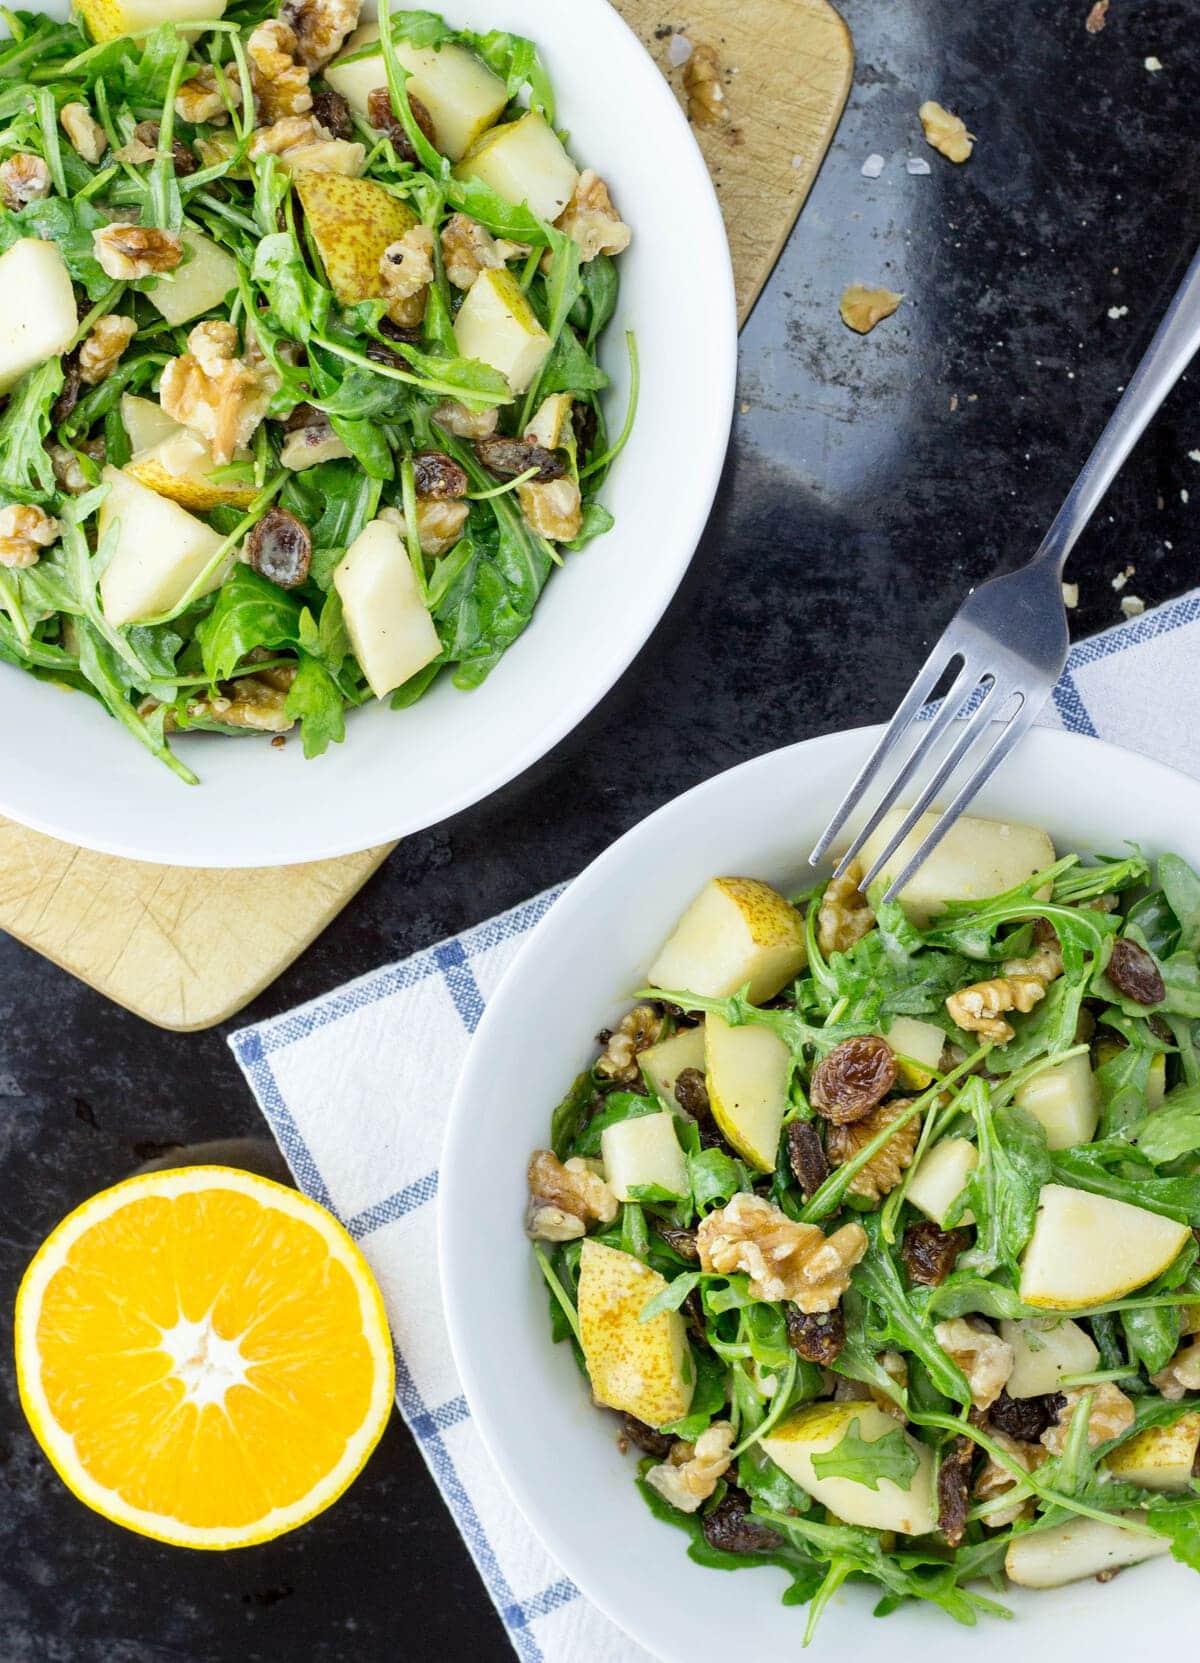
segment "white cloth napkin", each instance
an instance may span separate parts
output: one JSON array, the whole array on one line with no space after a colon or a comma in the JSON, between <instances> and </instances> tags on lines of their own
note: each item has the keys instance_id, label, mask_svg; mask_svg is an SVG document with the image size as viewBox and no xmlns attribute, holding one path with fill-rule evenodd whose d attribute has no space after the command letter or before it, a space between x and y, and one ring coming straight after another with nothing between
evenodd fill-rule
<instances>
[{"instance_id":1,"label":"white cloth napkin","mask_svg":"<svg viewBox=\"0 0 1200 1663\"><path fill-rule=\"evenodd\" d=\"M452 1364L440 1301L434 1213L444 1118L466 1050L489 997L526 936L561 891L551 890L461 935L366 976L283 1016L233 1034L229 1042L302 1189L337 1215L361 1245L382 1287L397 1344L398 1404L454 1517L517 1651L527 1663L639 1663L648 1656L581 1596L523 1521L482 1446ZM1196 696L1200 682L1200 590L1076 646L1042 723L1111 740L1200 777L1200 728Z\"/></svg>"}]
</instances>

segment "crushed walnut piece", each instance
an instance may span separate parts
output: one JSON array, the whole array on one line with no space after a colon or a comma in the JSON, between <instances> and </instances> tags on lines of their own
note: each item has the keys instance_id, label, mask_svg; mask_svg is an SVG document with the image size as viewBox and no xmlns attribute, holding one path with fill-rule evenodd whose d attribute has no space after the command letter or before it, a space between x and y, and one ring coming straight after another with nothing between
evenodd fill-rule
<instances>
[{"instance_id":1,"label":"crushed walnut piece","mask_svg":"<svg viewBox=\"0 0 1200 1663\"><path fill-rule=\"evenodd\" d=\"M92 234L95 257L108 276L121 281L132 281L172 271L180 264L183 256L183 244L178 234L157 228L117 222L94 230Z\"/></svg>"},{"instance_id":2,"label":"crushed walnut piece","mask_svg":"<svg viewBox=\"0 0 1200 1663\"><path fill-rule=\"evenodd\" d=\"M431 413L432 420L444 430L456 436L471 439L487 438L495 433L498 425L499 413L495 406L480 412L472 412L464 405L454 400L445 400L436 405Z\"/></svg>"},{"instance_id":3,"label":"crushed walnut piece","mask_svg":"<svg viewBox=\"0 0 1200 1663\"><path fill-rule=\"evenodd\" d=\"M460 539L469 514L469 503L461 499L449 499L438 497L417 497L417 533L419 546L424 554L437 557L444 553ZM394 525L403 539L407 537L407 521L402 511L396 508L384 508L377 517Z\"/></svg>"},{"instance_id":4,"label":"crushed walnut piece","mask_svg":"<svg viewBox=\"0 0 1200 1663\"><path fill-rule=\"evenodd\" d=\"M138 166L152 163L157 159L160 140L160 123L149 119L138 123L130 140L113 152L113 160ZM195 172L199 165L196 155L181 139L173 138L171 146L172 160L178 177L185 177Z\"/></svg>"},{"instance_id":5,"label":"crushed walnut piece","mask_svg":"<svg viewBox=\"0 0 1200 1663\"><path fill-rule=\"evenodd\" d=\"M604 1032L598 1037L605 1048L595 1066L596 1072L606 1078L625 1084L635 1083L639 1079L638 1054L662 1038L667 1023L662 1012L655 1004L643 1003L634 1007L623 1017L614 1030Z\"/></svg>"},{"instance_id":6,"label":"crushed walnut piece","mask_svg":"<svg viewBox=\"0 0 1200 1663\"><path fill-rule=\"evenodd\" d=\"M11 569L29 568L37 562L43 550L56 542L61 532L60 521L46 514L40 507L16 503L0 508L0 567Z\"/></svg>"},{"instance_id":7,"label":"crushed walnut piece","mask_svg":"<svg viewBox=\"0 0 1200 1663\"><path fill-rule=\"evenodd\" d=\"M1188 1391L1200 1391L1200 1340L1193 1340L1179 1348L1166 1366L1150 1377L1152 1383L1165 1399L1178 1402Z\"/></svg>"},{"instance_id":8,"label":"crushed walnut piece","mask_svg":"<svg viewBox=\"0 0 1200 1663\"><path fill-rule=\"evenodd\" d=\"M683 68L683 84L687 99L687 113L689 121L698 126L713 126L728 121L730 112L722 79L718 54L712 45L702 43L695 45Z\"/></svg>"},{"instance_id":9,"label":"crushed walnut piece","mask_svg":"<svg viewBox=\"0 0 1200 1663\"><path fill-rule=\"evenodd\" d=\"M535 1239L562 1241L577 1239L585 1234L589 1221L609 1223L617 1216L618 1203L612 1189L581 1157L573 1157L564 1164L550 1150L540 1149L531 1156L527 1173L529 1200L526 1224L527 1233Z\"/></svg>"},{"instance_id":10,"label":"crushed walnut piece","mask_svg":"<svg viewBox=\"0 0 1200 1663\"><path fill-rule=\"evenodd\" d=\"M831 952L847 952L874 927L875 918L866 898L857 887L862 875L861 864L855 859L840 878L831 878L821 897L817 918L817 938L821 952L827 957Z\"/></svg>"},{"instance_id":11,"label":"crushed walnut piece","mask_svg":"<svg viewBox=\"0 0 1200 1663\"><path fill-rule=\"evenodd\" d=\"M252 135L248 151L249 157L256 158L269 154L280 155L299 146L306 146L328 138L328 134L309 113L280 118L271 124L258 127Z\"/></svg>"},{"instance_id":12,"label":"crushed walnut piece","mask_svg":"<svg viewBox=\"0 0 1200 1663\"><path fill-rule=\"evenodd\" d=\"M1047 984L1061 976L1064 968L1061 945L1052 925L1042 918L1035 921L1033 951L1029 957L1024 959L1010 959L1003 962L1002 971L1005 976L1032 976Z\"/></svg>"},{"instance_id":13,"label":"crushed walnut piece","mask_svg":"<svg viewBox=\"0 0 1200 1663\"><path fill-rule=\"evenodd\" d=\"M582 261L589 262L599 254L618 255L629 246L632 234L629 227L622 221L613 204L607 184L593 169L585 169L579 178L572 196L556 223L557 228L572 238L580 247Z\"/></svg>"},{"instance_id":14,"label":"crushed walnut piece","mask_svg":"<svg viewBox=\"0 0 1200 1663\"><path fill-rule=\"evenodd\" d=\"M303 114L312 108L313 99L309 83L309 70L297 60L298 43L296 33L287 23L277 19L264 21L256 26L247 39L246 46L253 86L264 122L270 124L288 116Z\"/></svg>"},{"instance_id":15,"label":"crushed walnut piece","mask_svg":"<svg viewBox=\"0 0 1200 1663\"><path fill-rule=\"evenodd\" d=\"M770 1202L750 1192L739 1192L722 1208L713 1210L701 1220L696 1233L702 1268L725 1275L740 1271L748 1275L751 1297L765 1301L791 1300L806 1314L834 1310L847 1287L853 1267L865 1256L868 1236L859 1224L847 1223L827 1238L817 1225L795 1222Z\"/></svg>"},{"instance_id":16,"label":"crushed walnut piece","mask_svg":"<svg viewBox=\"0 0 1200 1663\"><path fill-rule=\"evenodd\" d=\"M216 320L197 324L188 335L188 352L170 362L162 374L159 403L167 414L210 443L214 462L221 466L231 461L236 451L247 444L262 421L279 380L269 362L253 353L249 345L244 358L237 357L238 331L227 321Z\"/></svg>"},{"instance_id":17,"label":"crushed walnut piece","mask_svg":"<svg viewBox=\"0 0 1200 1663\"><path fill-rule=\"evenodd\" d=\"M644 1480L672 1506L685 1513L693 1513L712 1496L718 1483L730 1468L735 1436L732 1425L724 1420L712 1423L693 1444L682 1440L675 1443L666 1461L647 1470Z\"/></svg>"},{"instance_id":18,"label":"crushed walnut piece","mask_svg":"<svg viewBox=\"0 0 1200 1663\"><path fill-rule=\"evenodd\" d=\"M918 1114L899 1127L872 1158L850 1179L849 1192L876 1203L896 1188L913 1158L920 1132L921 1118ZM913 1099L898 1098L883 1102L864 1118L849 1124L829 1125L826 1136L826 1152L833 1166L843 1166L888 1126L892 1124L912 1105Z\"/></svg>"},{"instance_id":19,"label":"crushed walnut piece","mask_svg":"<svg viewBox=\"0 0 1200 1663\"><path fill-rule=\"evenodd\" d=\"M1045 996L1046 983L1038 977L1030 975L1008 975L974 984L946 997L945 1006L952 1020L963 1032L976 1032L984 1039L1003 1045L1012 1039L1015 1031L1002 1013L1013 1011L1028 1013Z\"/></svg>"},{"instance_id":20,"label":"crushed walnut piece","mask_svg":"<svg viewBox=\"0 0 1200 1663\"><path fill-rule=\"evenodd\" d=\"M108 146L108 140L104 129L93 117L85 104L78 102L70 102L63 105L59 115L60 122L72 146L82 159L92 165L97 165L101 160Z\"/></svg>"},{"instance_id":21,"label":"crushed walnut piece","mask_svg":"<svg viewBox=\"0 0 1200 1663\"><path fill-rule=\"evenodd\" d=\"M1085 20L1086 31L1090 34L1097 34L1103 30L1106 24L1110 0L1094 0Z\"/></svg>"},{"instance_id":22,"label":"crushed walnut piece","mask_svg":"<svg viewBox=\"0 0 1200 1663\"><path fill-rule=\"evenodd\" d=\"M1018 1482L1007 1469L989 1455L975 1482L973 1494L978 1502L992 1501L1016 1489ZM1038 1445L1019 1440L993 1427L989 1432L990 1437L1012 1461L1028 1473L1035 1471L1047 1458L1047 1452ZM987 1512L982 1521L989 1529L1007 1528L1032 1510L1029 1498L1020 1498L1006 1507Z\"/></svg>"},{"instance_id":23,"label":"crushed walnut piece","mask_svg":"<svg viewBox=\"0 0 1200 1663\"><path fill-rule=\"evenodd\" d=\"M38 156L17 151L5 159L0 166L0 199L5 207L13 211L18 211L31 202L43 200L49 195L52 181L48 165Z\"/></svg>"},{"instance_id":24,"label":"crushed walnut piece","mask_svg":"<svg viewBox=\"0 0 1200 1663\"><path fill-rule=\"evenodd\" d=\"M861 284L851 284L844 290L839 305L839 311L842 321L855 332L865 335L897 310L903 298L902 294L881 286L869 288Z\"/></svg>"},{"instance_id":25,"label":"crushed walnut piece","mask_svg":"<svg viewBox=\"0 0 1200 1663\"><path fill-rule=\"evenodd\" d=\"M1059 1411L1057 1423L1049 1426L1042 1432L1040 1442L1053 1455L1061 1454L1068 1439L1074 1415L1084 1397L1091 1397L1087 1436L1088 1447L1092 1448L1122 1435L1132 1427L1135 1417L1134 1404L1111 1380L1093 1386L1064 1392L1065 1404Z\"/></svg>"},{"instance_id":26,"label":"crushed walnut piece","mask_svg":"<svg viewBox=\"0 0 1200 1663\"><path fill-rule=\"evenodd\" d=\"M974 136L968 132L964 122L935 101L927 99L918 110L926 142L954 163L963 163L969 158L973 151Z\"/></svg>"},{"instance_id":27,"label":"crushed walnut piece","mask_svg":"<svg viewBox=\"0 0 1200 1663\"><path fill-rule=\"evenodd\" d=\"M290 730L296 722L286 711L287 693L296 669L282 666L275 672L244 675L218 684L217 692L188 702L185 708L189 721L195 723L212 723L253 731L277 734Z\"/></svg>"},{"instance_id":28,"label":"crushed walnut piece","mask_svg":"<svg viewBox=\"0 0 1200 1663\"><path fill-rule=\"evenodd\" d=\"M579 483L568 475L546 482L530 480L516 486L516 494L525 517L531 528L542 537L555 542L569 542L580 534L582 527L582 507Z\"/></svg>"},{"instance_id":29,"label":"crushed walnut piece","mask_svg":"<svg viewBox=\"0 0 1200 1663\"><path fill-rule=\"evenodd\" d=\"M434 233L429 226L417 223L384 250L379 266L388 317L397 325L408 326L418 324L424 316L428 287L434 276Z\"/></svg>"},{"instance_id":30,"label":"crushed walnut piece","mask_svg":"<svg viewBox=\"0 0 1200 1663\"><path fill-rule=\"evenodd\" d=\"M89 385L97 385L111 373L137 332L137 324L132 318L110 314L99 318L79 350L79 367L82 380Z\"/></svg>"},{"instance_id":31,"label":"crushed walnut piece","mask_svg":"<svg viewBox=\"0 0 1200 1663\"><path fill-rule=\"evenodd\" d=\"M194 125L205 123L221 126L229 121L229 113L214 66L205 65L179 87L175 101L175 111L179 119ZM230 104L236 109L240 109L243 95L240 78L235 74L226 74L224 80Z\"/></svg>"},{"instance_id":32,"label":"crushed walnut piece","mask_svg":"<svg viewBox=\"0 0 1200 1663\"><path fill-rule=\"evenodd\" d=\"M281 22L292 30L295 38L295 56L308 71L314 72L324 67L340 49L349 34L357 27L361 10L361 0L284 0L278 11Z\"/></svg>"},{"instance_id":33,"label":"crushed walnut piece","mask_svg":"<svg viewBox=\"0 0 1200 1663\"><path fill-rule=\"evenodd\" d=\"M441 233L442 256L447 278L456 287L464 291L470 288L482 270L500 268L506 264L505 245L497 241L485 227L465 213L455 212L447 222Z\"/></svg>"},{"instance_id":34,"label":"crushed walnut piece","mask_svg":"<svg viewBox=\"0 0 1200 1663\"><path fill-rule=\"evenodd\" d=\"M977 1317L956 1317L934 1324L934 1335L940 1347L962 1371L970 1387L973 1406L986 1410L999 1396L1014 1368L1014 1349L997 1334L986 1321Z\"/></svg>"}]
</instances>

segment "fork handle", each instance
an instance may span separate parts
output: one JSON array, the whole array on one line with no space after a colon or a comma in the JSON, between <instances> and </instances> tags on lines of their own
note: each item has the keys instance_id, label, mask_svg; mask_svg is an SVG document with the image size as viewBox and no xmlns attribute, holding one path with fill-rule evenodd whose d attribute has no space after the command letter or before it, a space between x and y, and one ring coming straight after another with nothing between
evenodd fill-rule
<instances>
[{"instance_id":1,"label":"fork handle","mask_svg":"<svg viewBox=\"0 0 1200 1663\"><path fill-rule=\"evenodd\" d=\"M1030 564L1056 564L1060 572L1073 546L1139 438L1200 347L1200 253L1197 253L1112 415Z\"/></svg>"}]
</instances>

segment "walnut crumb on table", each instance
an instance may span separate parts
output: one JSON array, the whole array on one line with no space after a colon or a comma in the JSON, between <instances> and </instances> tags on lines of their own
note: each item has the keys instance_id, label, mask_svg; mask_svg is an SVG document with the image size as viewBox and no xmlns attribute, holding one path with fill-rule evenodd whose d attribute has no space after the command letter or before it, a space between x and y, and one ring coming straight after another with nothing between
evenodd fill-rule
<instances>
[{"instance_id":1,"label":"walnut crumb on table","mask_svg":"<svg viewBox=\"0 0 1200 1663\"><path fill-rule=\"evenodd\" d=\"M869 333L880 322L894 313L903 299L903 295L883 287L869 288L861 284L852 284L844 291L840 301L839 310L842 320L848 327L861 334Z\"/></svg>"},{"instance_id":2,"label":"walnut crumb on table","mask_svg":"<svg viewBox=\"0 0 1200 1663\"><path fill-rule=\"evenodd\" d=\"M933 148L953 162L964 163L973 152L974 136L969 133L962 119L933 100L927 100L920 107L918 112L926 140Z\"/></svg>"},{"instance_id":3,"label":"walnut crumb on table","mask_svg":"<svg viewBox=\"0 0 1200 1663\"><path fill-rule=\"evenodd\" d=\"M1097 34L1103 30L1106 23L1110 0L1096 0L1086 16L1085 27L1089 34Z\"/></svg>"}]
</instances>

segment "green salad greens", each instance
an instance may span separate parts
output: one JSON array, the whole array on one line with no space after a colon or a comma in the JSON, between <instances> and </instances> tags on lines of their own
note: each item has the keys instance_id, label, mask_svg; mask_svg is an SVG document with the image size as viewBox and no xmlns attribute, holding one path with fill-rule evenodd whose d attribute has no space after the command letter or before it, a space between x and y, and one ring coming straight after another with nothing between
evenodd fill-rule
<instances>
[{"instance_id":1,"label":"green salad greens","mask_svg":"<svg viewBox=\"0 0 1200 1663\"><path fill-rule=\"evenodd\" d=\"M444 671L459 689L477 688L525 628L552 570L613 524L599 494L634 421L638 361L629 336L632 400L620 432L606 431L599 347L618 303L617 257L631 238L600 176L577 169L558 130L552 89L534 43L510 32L458 30L433 13L379 6L379 23L359 23L360 0L215 0L207 21L188 0L163 0L146 29L144 4L79 0L80 26L5 7L0 64L0 660L92 696L183 781L196 779L169 739L185 729L279 734L298 724L306 757L344 739L345 713L375 696L401 709L421 698Z\"/></svg>"},{"instance_id":2,"label":"green salad greens","mask_svg":"<svg viewBox=\"0 0 1200 1663\"><path fill-rule=\"evenodd\" d=\"M549 1144L530 1159L527 1229L548 1288L553 1338L569 1345L597 1403L621 1415L620 1443L638 1446L638 1489L656 1516L685 1533L691 1559L722 1570L774 1565L788 1576L783 1602L808 1607L806 1643L831 1596L847 1580L874 1585L879 1615L920 1599L970 1626L983 1614L1006 1616L1005 1584L1046 1589L1166 1554L1200 1571L1200 876L1180 857L1059 858L1042 831L967 818L927 861L899 904L857 894L857 869L788 899L757 879L714 878L684 914L637 999L552 1116Z\"/></svg>"}]
</instances>

